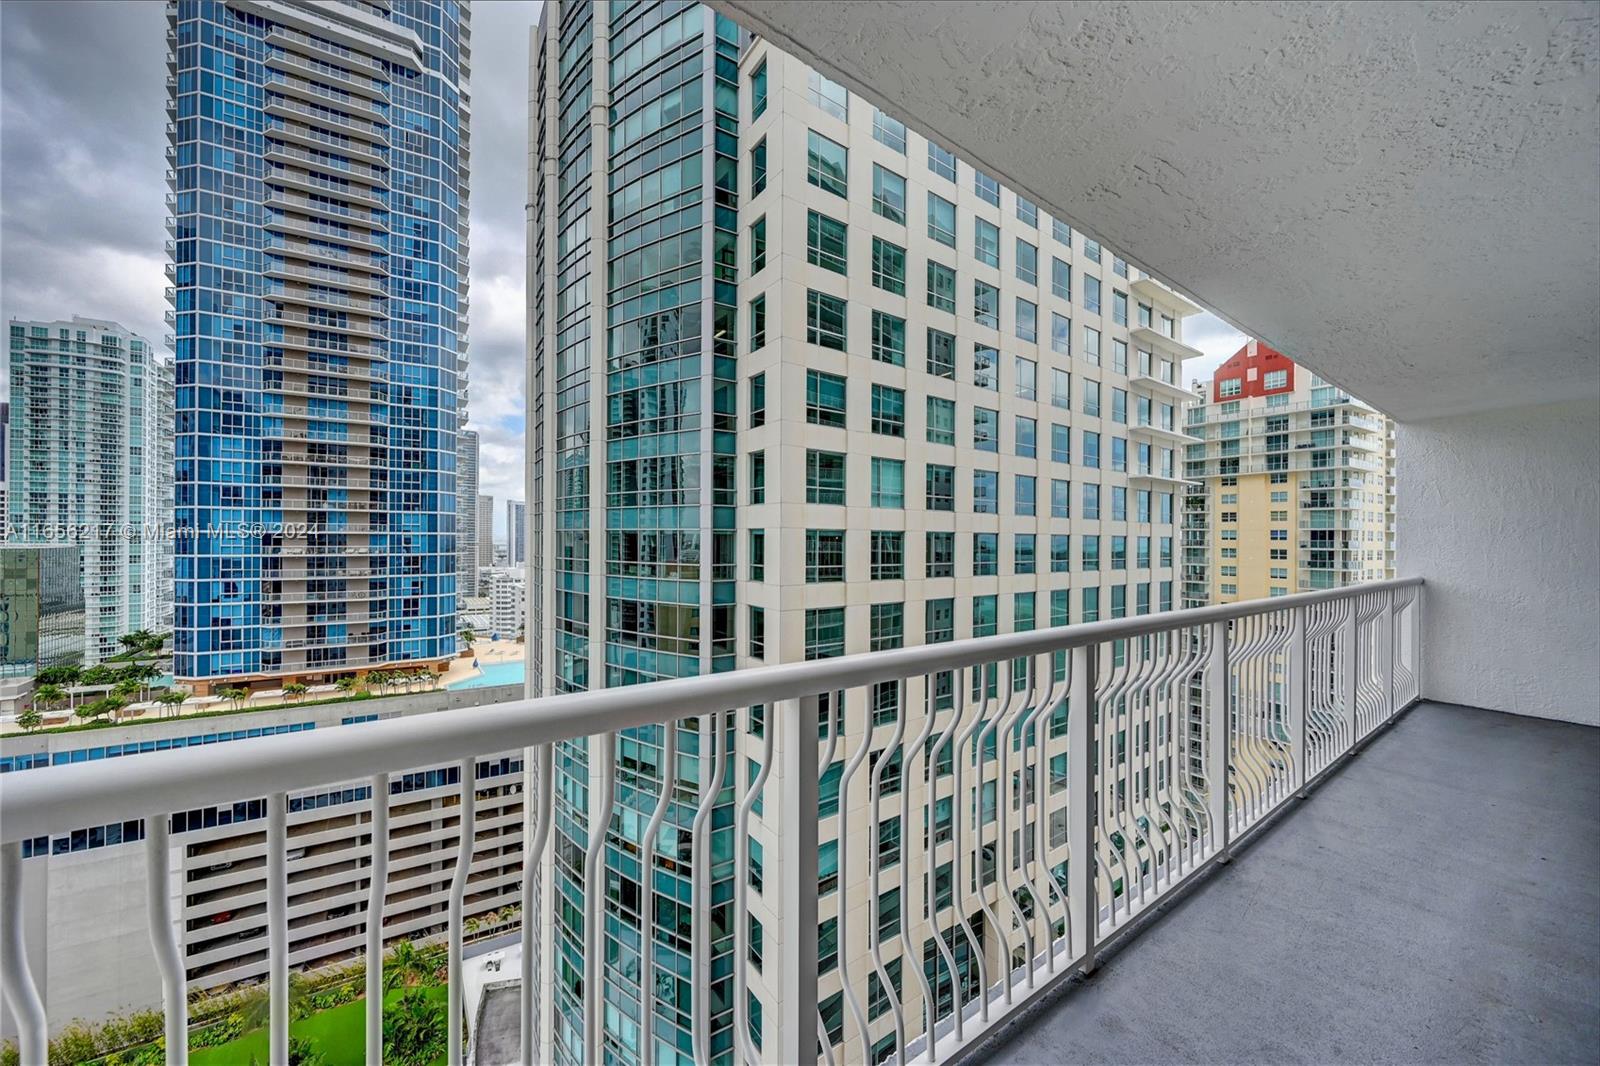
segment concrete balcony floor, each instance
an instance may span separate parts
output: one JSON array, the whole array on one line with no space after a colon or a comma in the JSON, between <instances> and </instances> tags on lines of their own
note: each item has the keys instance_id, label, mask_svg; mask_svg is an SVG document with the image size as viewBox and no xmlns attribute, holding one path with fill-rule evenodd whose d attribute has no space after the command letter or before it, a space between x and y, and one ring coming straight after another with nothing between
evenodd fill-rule
<instances>
[{"instance_id":1,"label":"concrete balcony floor","mask_svg":"<svg viewBox=\"0 0 1600 1066\"><path fill-rule=\"evenodd\" d=\"M992 1063L1589 1062L1600 1060L1600 730L1447 705L1421 704L1165 914L1105 961L1097 972L1021 1018L985 1061Z\"/></svg>"}]
</instances>

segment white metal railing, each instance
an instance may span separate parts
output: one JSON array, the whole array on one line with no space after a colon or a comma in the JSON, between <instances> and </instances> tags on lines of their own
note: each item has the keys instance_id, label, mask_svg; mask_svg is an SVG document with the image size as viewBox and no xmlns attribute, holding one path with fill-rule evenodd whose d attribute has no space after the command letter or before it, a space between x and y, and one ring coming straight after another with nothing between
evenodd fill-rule
<instances>
[{"instance_id":1,"label":"white metal railing","mask_svg":"<svg viewBox=\"0 0 1600 1066\"><path fill-rule=\"evenodd\" d=\"M552 875L555 749L586 738L589 788L585 850L583 1016L563 1028L587 1062L614 1056L616 1005L598 993L617 969L633 972L640 1018L676 1016L676 1003L657 1003L657 979L673 973L658 957L670 935L652 924L658 870L692 870L694 1060L708 1063L713 1042L730 1023L734 1061L824 1062L941 1061L970 1056L1021 1008L1086 968L1109 938L1179 889L1421 695L1422 580L1400 579L1343 589L535 699L206 748L203 759L181 750L6 774L0 828L0 941L5 995L20 1028L22 1062L44 1062L47 1019L26 960L20 843L119 818L146 818L151 935L163 981L168 1062L186 1062L185 976L169 881L167 812L266 796L271 1062L286 1061L288 1043L287 794L328 783L370 783L373 797L390 796L389 775L410 768L459 766L459 841L448 910L449 1061L463 1062L463 899L474 862L475 758L524 747L523 915L535 915L535 885ZM608 839L637 858L643 922L637 956L609 963L599 940L608 882L603 856ZM379 1039L389 806L373 806L366 1015L369 1041ZM534 1062L551 1015L551 960L538 956L538 921L523 921L523 1062ZM713 982L712 826L732 822L732 914L717 941L735 954ZM777 950L750 966L752 914L778 927ZM642 1039L641 1062L656 1061L653 1025L623 1019ZM764 884L751 886L753 840L766 840ZM642 784L639 765L652 757L672 783ZM767 1020L759 1048L750 1034L752 996ZM622 837L621 804L645 830ZM822 841L838 856L836 872L821 868ZM692 758L679 756L680 733L695 741ZM670 806L676 844L663 848ZM618 761L624 733L633 755Z\"/></svg>"}]
</instances>

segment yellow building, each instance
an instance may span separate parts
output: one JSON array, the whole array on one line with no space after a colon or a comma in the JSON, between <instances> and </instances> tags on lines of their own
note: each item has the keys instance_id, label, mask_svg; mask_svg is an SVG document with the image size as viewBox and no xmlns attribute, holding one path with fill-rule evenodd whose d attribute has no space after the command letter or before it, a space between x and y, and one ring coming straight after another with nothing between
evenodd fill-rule
<instances>
[{"instance_id":1,"label":"yellow building","mask_svg":"<svg viewBox=\"0 0 1600 1066\"><path fill-rule=\"evenodd\" d=\"M1183 597L1185 606L1233 602L1335 587L1393 576L1393 436L1387 418L1259 341L1251 341L1216 371L1210 385L1196 385L1196 401L1187 408L1186 429L1195 440L1186 449L1186 475L1193 486L1185 502L1183 550Z\"/></svg>"}]
</instances>

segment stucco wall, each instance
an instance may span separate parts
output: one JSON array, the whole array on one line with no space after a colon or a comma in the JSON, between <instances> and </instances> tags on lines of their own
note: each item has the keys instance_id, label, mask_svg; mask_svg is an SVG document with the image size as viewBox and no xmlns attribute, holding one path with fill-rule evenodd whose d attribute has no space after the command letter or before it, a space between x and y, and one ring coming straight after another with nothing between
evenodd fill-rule
<instances>
[{"instance_id":1,"label":"stucco wall","mask_svg":"<svg viewBox=\"0 0 1600 1066\"><path fill-rule=\"evenodd\" d=\"M1575 401L1400 424L1398 428L1398 573L1426 578L1425 697L1527 715L1600 725L1600 442L1600 409L1591 401Z\"/></svg>"}]
</instances>

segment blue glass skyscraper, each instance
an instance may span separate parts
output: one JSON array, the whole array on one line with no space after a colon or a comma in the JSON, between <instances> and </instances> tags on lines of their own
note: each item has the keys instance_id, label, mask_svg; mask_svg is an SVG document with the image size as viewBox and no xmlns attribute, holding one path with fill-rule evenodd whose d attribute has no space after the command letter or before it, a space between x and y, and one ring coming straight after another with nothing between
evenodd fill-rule
<instances>
[{"instance_id":1,"label":"blue glass skyscraper","mask_svg":"<svg viewBox=\"0 0 1600 1066\"><path fill-rule=\"evenodd\" d=\"M179 0L169 4L170 278L177 371L176 454L175 673L198 688L297 677L316 680L371 667L442 665L456 651L456 438L464 377L466 332L469 13L456 0L404 0L317 4L285 0Z\"/></svg>"}]
</instances>

